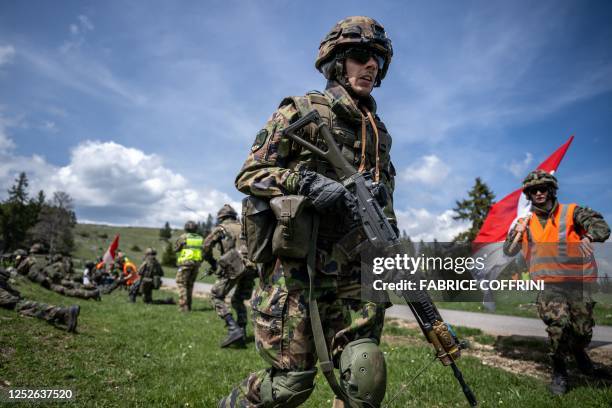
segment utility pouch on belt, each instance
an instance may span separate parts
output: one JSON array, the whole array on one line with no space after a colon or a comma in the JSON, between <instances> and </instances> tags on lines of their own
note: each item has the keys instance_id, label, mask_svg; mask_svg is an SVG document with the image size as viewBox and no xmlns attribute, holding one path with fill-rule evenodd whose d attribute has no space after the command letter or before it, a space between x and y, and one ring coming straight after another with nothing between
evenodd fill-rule
<instances>
[{"instance_id":1,"label":"utility pouch on belt","mask_svg":"<svg viewBox=\"0 0 612 408\"><path fill-rule=\"evenodd\" d=\"M250 261L257 263L265 263L273 260L272 247L272 237L274 229L276 225L276 220L274 215L267 200L265 200L252 196L248 196L243 199L242 206L242 222L243 234L246 238L247 254Z\"/></svg>"},{"instance_id":2,"label":"utility pouch on belt","mask_svg":"<svg viewBox=\"0 0 612 408\"><path fill-rule=\"evenodd\" d=\"M218 263L222 270L225 275L229 278L235 278L239 276L244 270L245 266L238 250L235 248L230 250L224 254L220 257Z\"/></svg>"},{"instance_id":3,"label":"utility pouch on belt","mask_svg":"<svg viewBox=\"0 0 612 408\"><path fill-rule=\"evenodd\" d=\"M157 275L156 274L153 278L153 288L157 290L160 289L162 283L161 276Z\"/></svg>"},{"instance_id":4,"label":"utility pouch on belt","mask_svg":"<svg viewBox=\"0 0 612 408\"><path fill-rule=\"evenodd\" d=\"M305 258L308 252L308 244L311 240L313 217L314 213L310 202L305 196L295 195L289 195L273 198L270 202L270 206L276 217L277 223L273 236L272 243L272 251L274 255L289 258Z\"/></svg>"}]
</instances>

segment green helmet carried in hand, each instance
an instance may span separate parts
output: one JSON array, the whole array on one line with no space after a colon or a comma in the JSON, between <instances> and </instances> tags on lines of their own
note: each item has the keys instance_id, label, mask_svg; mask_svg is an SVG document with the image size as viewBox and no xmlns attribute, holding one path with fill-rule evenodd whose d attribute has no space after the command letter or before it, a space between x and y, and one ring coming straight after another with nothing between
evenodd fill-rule
<instances>
[{"instance_id":1,"label":"green helmet carried in hand","mask_svg":"<svg viewBox=\"0 0 612 408\"><path fill-rule=\"evenodd\" d=\"M217 220L221 221L228 218L236 219L237 217L237 213L230 204L226 204L218 211L217 216Z\"/></svg>"},{"instance_id":2,"label":"green helmet carried in hand","mask_svg":"<svg viewBox=\"0 0 612 408\"><path fill-rule=\"evenodd\" d=\"M379 68L378 76L375 81L375 86L379 86L387 73L393 54L391 42L383 26L370 17L360 16L352 16L339 21L324 38L320 44L315 66L328 79L339 79L343 72L343 51L353 47L365 48L379 55L384 63Z\"/></svg>"},{"instance_id":3,"label":"green helmet carried in hand","mask_svg":"<svg viewBox=\"0 0 612 408\"><path fill-rule=\"evenodd\" d=\"M534 186L547 185L551 186L554 190L558 190L558 182L555 176L550 173L543 170L536 170L529 173L524 180L522 186L523 192L527 194L527 191Z\"/></svg>"},{"instance_id":4,"label":"green helmet carried in hand","mask_svg":"<svg viewBox=\"0 0 612 408\"><path fill-rule=\"evenodd\" d=\"M364 338L349 343L343 351L340 357L340 384L351 401L358 406L366 408L373 407L379 407L384 397L386 389L386 365L384 356L374 339Z\"/></svg>"},{"instance_id":5,"label":"green helmet carried in hand","mask_svg":"<svg viewBox=\"0 0 612 408\"><path fill-rule=\"evenodd\" d=\"M195 221L190 220L185 223L184 229L186 232L193 233L197 232L198 227Z\"/></svg>"}]
</instances>

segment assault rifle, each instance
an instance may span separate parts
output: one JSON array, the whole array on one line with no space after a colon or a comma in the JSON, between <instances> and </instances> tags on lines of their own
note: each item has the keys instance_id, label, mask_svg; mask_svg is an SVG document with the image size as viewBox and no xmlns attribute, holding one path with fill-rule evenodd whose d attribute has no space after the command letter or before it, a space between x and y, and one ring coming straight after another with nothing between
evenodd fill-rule
<instances>
[{"instance_id":1,"label":"assault rifle","mask_svg":"<svg viewBox=\"0 0 612 408\"><path fill-rule=\"evenodd\" d=\"M327 160L333 167L340 181L354 197L365 233L369 242L375 248L382 250L400 243L398 236L384 214L373 191L377 187L368 173L360 173L345 159L337 145L328 126L321 118L317 110L312 110L285 129L282 134L318 156ZM437 357L443 365L450 366L471 407L477 405L476 397L466 383L460 370L454 361L460 357L460 351L463 346L459 343L450 325L445 323L428 293L420 290L416 290L409 293L399 291L397 294L405 299L426 338L433 346ZM299 136L297 132L310 123L315 124L327 147L326 151Z\"/></svg>"}]
</instances>

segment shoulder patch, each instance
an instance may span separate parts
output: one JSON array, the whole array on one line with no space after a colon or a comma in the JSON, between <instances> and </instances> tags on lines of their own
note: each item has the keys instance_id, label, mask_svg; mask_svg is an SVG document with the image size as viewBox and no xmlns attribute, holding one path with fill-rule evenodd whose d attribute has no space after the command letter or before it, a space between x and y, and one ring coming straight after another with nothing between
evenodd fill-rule
<instances>
[{"instance_id":1,"label":"shoulder patch","mask_svg":"<svg viewBox=\"0 0 612 408\"><path fill-rule=\"evenodd\" d=\"M252 146L251 151L254 152L258 150L264 145L266 141L268 136L268 132L267 129L261 129L257 134L254 142Z\"/></svg>"}]
</instances>

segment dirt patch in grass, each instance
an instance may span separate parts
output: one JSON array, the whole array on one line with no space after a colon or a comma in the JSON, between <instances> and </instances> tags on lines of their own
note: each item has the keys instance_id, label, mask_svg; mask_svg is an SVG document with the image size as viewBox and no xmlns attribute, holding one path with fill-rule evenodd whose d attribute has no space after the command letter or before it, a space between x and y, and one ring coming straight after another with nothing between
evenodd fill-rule
<instances>
[{"instance_id":1,"label":"dirt patch in grass","mask_svg":"<svg viewBox=\"0 0 612 408\"><path fill-rule=\"evenodd\" d=\"M459 334L462 340L469 340L469 348L462 351L463 355L476 357L485 365L501 369L510 373L518 375L524 375L545 381L549 381L551 369L548 357L548 340L544 338L520 336L490 336L477 329L463 328L459 327L457 331L470 334L464 335ZM387 319L382 341L393 346L408 345L425 345L425 340L420 333L420 329L417 323L409 322L399 319ZM597 367L603 367L612 374L612 354L609 348L595 348L588 351L590 356ZM569 366L573 373L581 377L571 361ZM486 339L488 344L483 344L477 340L481 338ZM491 337L495 341L488 341Z\"/></svg>"}]
</instances>

